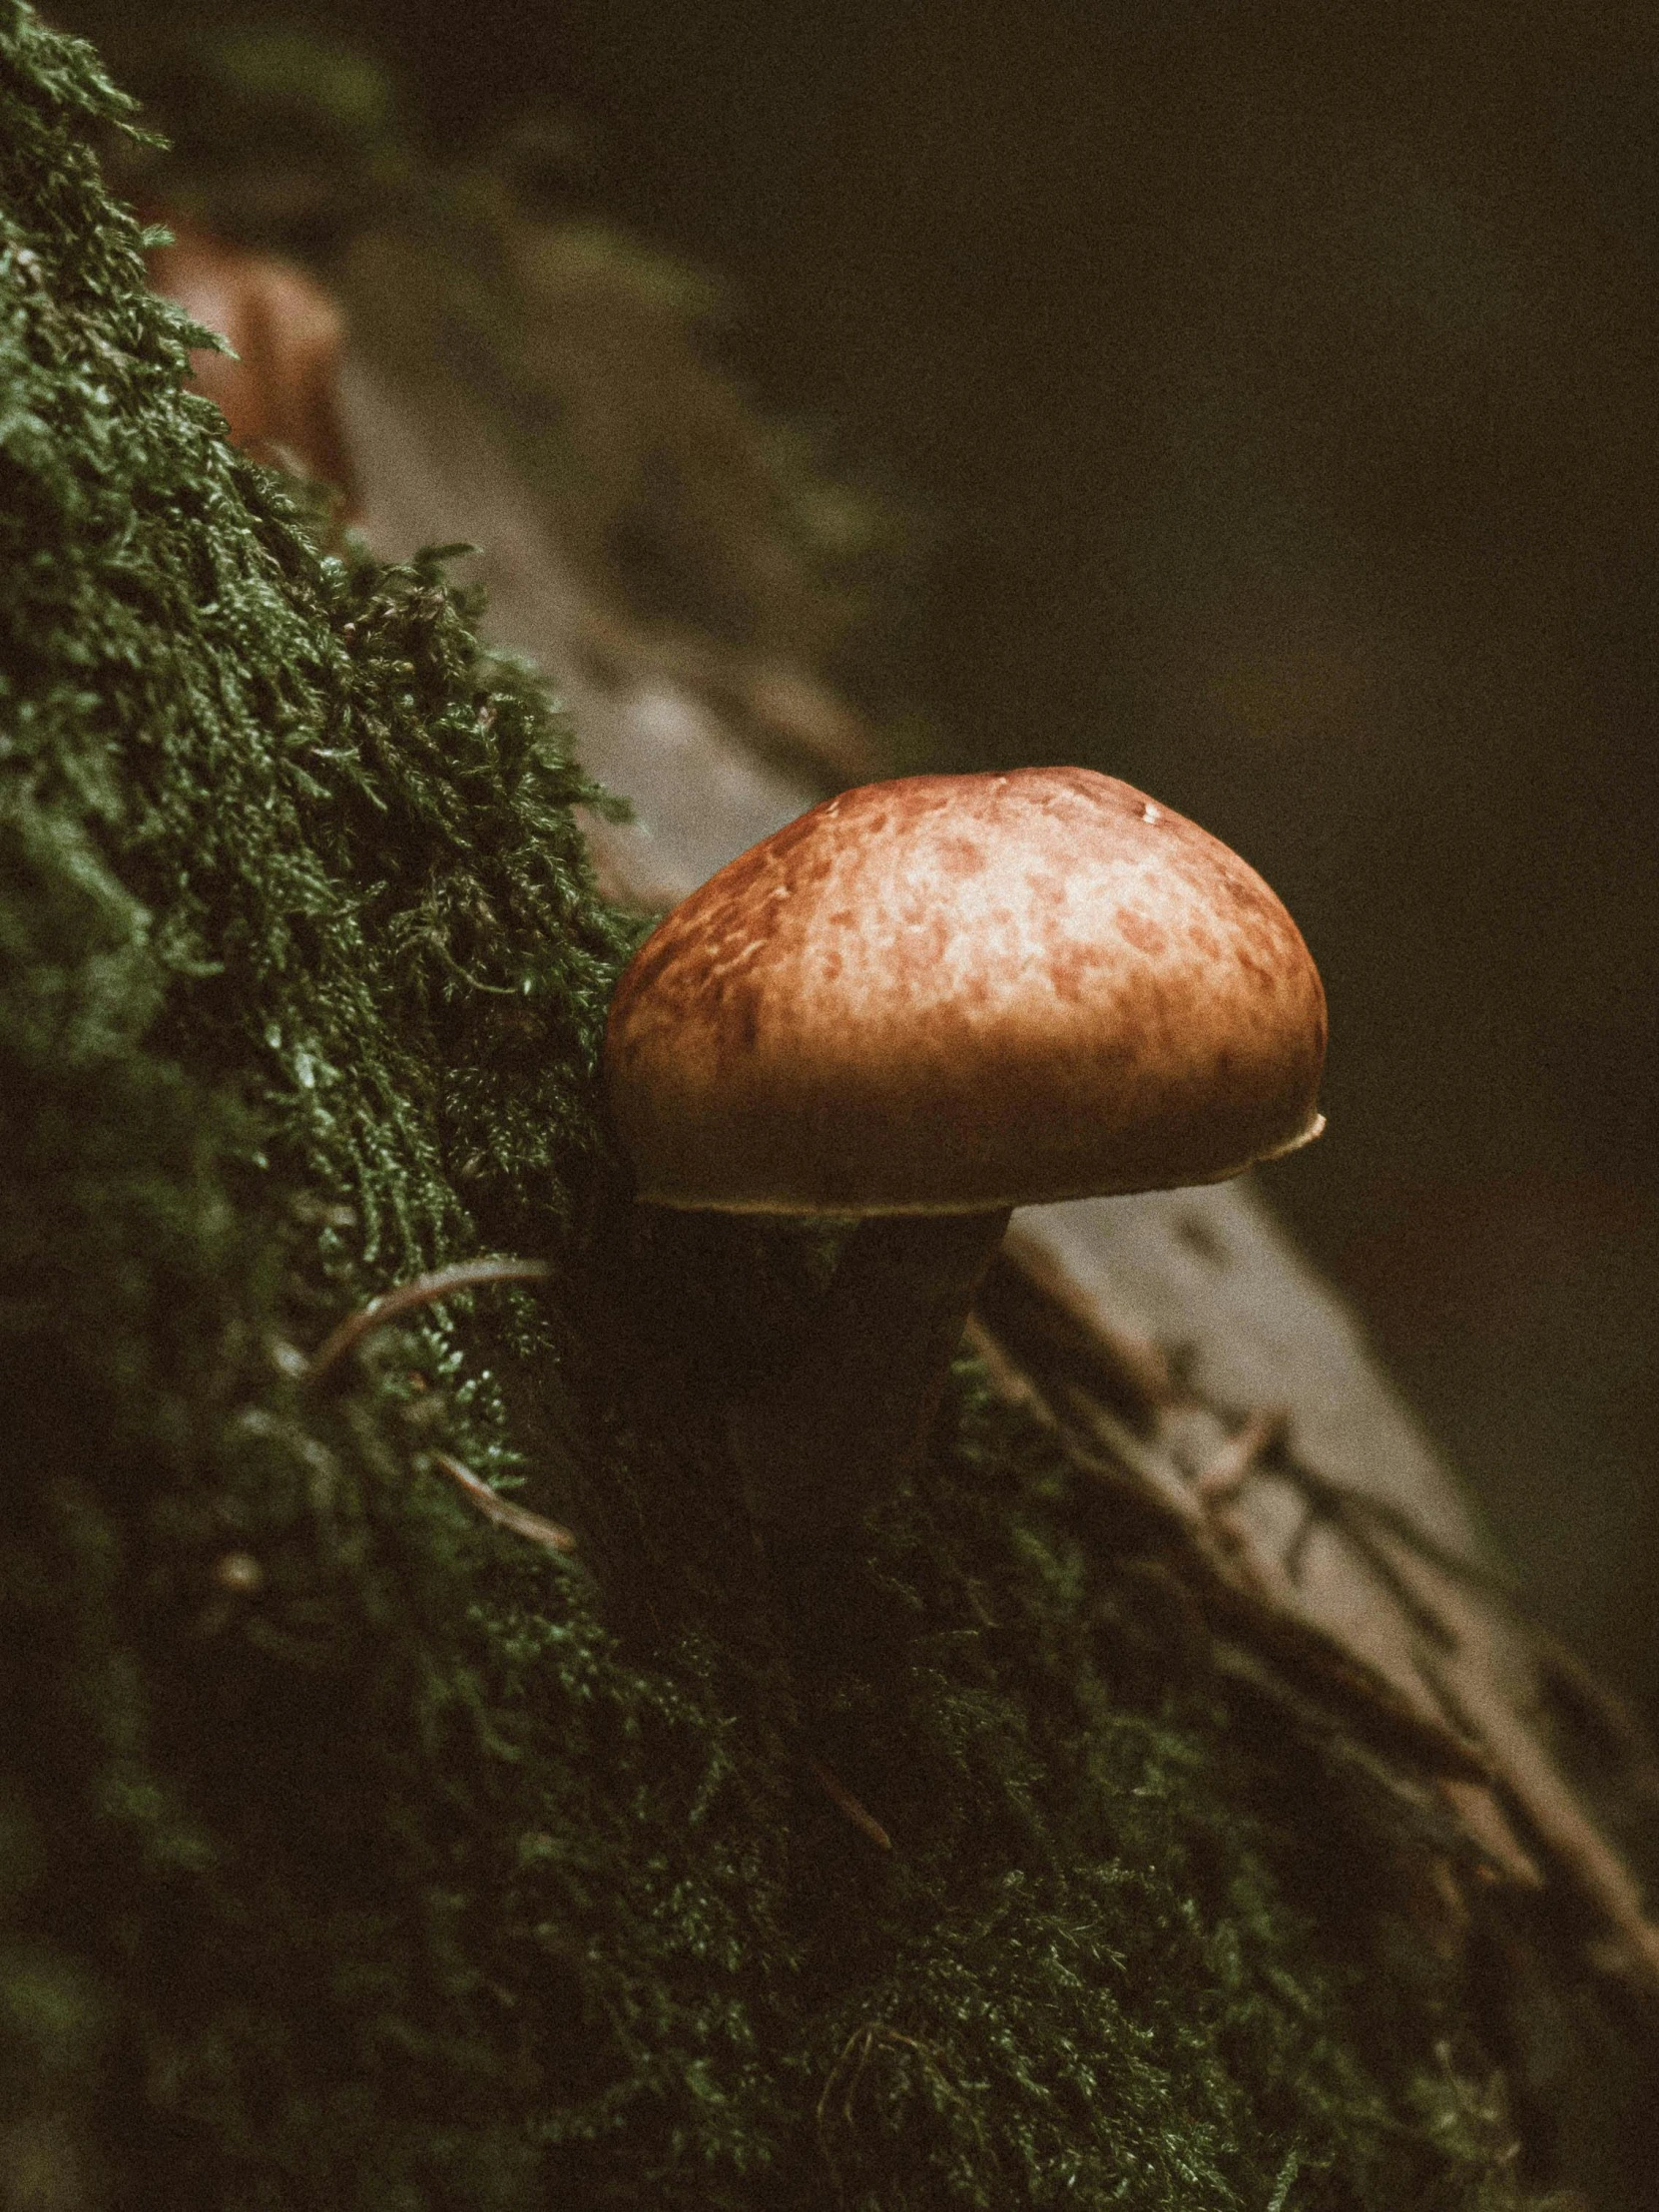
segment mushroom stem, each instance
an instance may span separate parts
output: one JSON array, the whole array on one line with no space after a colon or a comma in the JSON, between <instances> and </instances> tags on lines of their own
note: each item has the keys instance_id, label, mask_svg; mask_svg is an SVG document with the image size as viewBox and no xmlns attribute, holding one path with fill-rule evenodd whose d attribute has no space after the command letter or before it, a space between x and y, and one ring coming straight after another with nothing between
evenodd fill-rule
<instances>
[{"instance_id":1,"label":"mushroom stem","mask_svg":"<svg viewBox=\"0 0 1659 2212\"><path fill-rule=\"evenodd\" d=\"M850 1522L921 1455L975 1293L1003 1236L1009 1208L967 1213L872 1217L859 1222L841 1253L814 1339L756 1394L735 1402L730 1417L731 1436L758 1521L778 1535L820 1537Z\"/></svg>"}]
</instances>

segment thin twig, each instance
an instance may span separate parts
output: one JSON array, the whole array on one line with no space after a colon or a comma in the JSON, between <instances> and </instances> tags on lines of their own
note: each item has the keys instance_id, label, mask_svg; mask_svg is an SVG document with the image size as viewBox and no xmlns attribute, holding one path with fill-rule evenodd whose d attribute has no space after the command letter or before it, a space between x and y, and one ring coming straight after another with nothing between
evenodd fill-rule
<instances>
[{"instance_id":1,"label":"thin twig","mask_svg":"<svg viewBox=\"0 0 1659 2212\"><path fill-rule=\"evenodd\" d=\"M1322 1517L1338 1526L1417 1629L1443 1648L1454 1649L1457 1637L1436 1608L1388 1552L1377 1543L1372 1527L1379 1527L1449 1576L1501 1598L1511 1609L1518 1609L1519 1597L1510 1579L1439 1542L1398 1506L1317 1471L1291 1451L1280 1451L1271 1470L1293 1483ZM1208 1503L1235 1495L1263 1459L1285 1441L1289 1417L1282 1407L1253 1411L1199 1475L1195 1487ZM1301 1559L1312 1531L1312 1515L1298 1530L1282 1564L1293 1586L1299 1579Z\"/></svg>"},{"instance_id":2,"label":"thin twig","mask_svg":"<svg viewBox=\"0 0 1659 2212\"><path fill-rule=\"evenodd\" d=\"M1223 1635L1229 1632L1331 1695L1357 1731L1435 1774L1447 1800L1500 1878L1532 1889L1542 1878L1505 1818L1508 1807L1610 1937L1593 1952L1625 1984L1659 1997L1659 1935L1629 1869L1581 1808L1565 1780L1494 1686L1452 1668L1455 1635L1416 1581L1416 1561L1483 1592L1520 1614L1519 1596L1507 1578L1435 1540L1400 1508L1325 1477L1281 1451L1273 1468L1299 1487L1310 1509L1293 1549L1300 1553L1319 1517L1333 1521L1420 1633L1417 1666L1447 1718L1425 1714L1388 1680L1300 1610L1288 1577L1281 1592L1261 1587L1247 1556L1223 1549L1213 1513L1193 1512L1205 1490L1227 1497L1275 1442L1265 1414L1234 1437L1229 1458L1190 1486L1159 1448L1117 1420L1063 1374L1043 1382L1066 1409L1057 1417L1039 1390L1034 1403L1052 1418L1073 1465L1156 1512L1181 1550L1188 1583ZM1630 1756L1643 1739L1629 1716L1595 1694L1594 1682L1522 1616L1558 1684L1580 1697L1606 1732ZM1098 1459L1078 1437L1074 1420L1107 1448L1111 1460Z\"/></svg>"},{"instance_id":3,"label":"thin twig","mask_svg":"<svg viewBox=\"0 0 1659 2212\"><path fill-rule=\"evenodd\" d=\"M1295 1605L1288 1588L1276 1592L1239 1578L1237 1560L1213 1552L1183 1512L1169 1509L1161 1492L1149 1495L1130 1469L1100 1458L1070 1432L1060 1431L1068 1456L1077 1470L1118 1494L1156 1512L1180 1547L1188 1582L1216 1628L1241 1638L1280 1664L1312 1680L1334 1701L1358 1733L1434 1774L1487 1782L1492 1772L1479 1747L1412 1703L1383 1674Z\"/></svg>"},{"instance_id":4,"label":"thin twig","mask_svg":"<svg viewBox=\"0 0 1659 2212\"><path fill-rule=\"evenodd\" d=\"M1011 1360L977 1315L970 1313L964 1326L963 1343L980 1365L993 1392L1004 1404L1022 1407L1047 1424L1052 1424L1053 1417L1031 1378Z\"/></svg>"},{"instance_id":5,"label":"thin twig","mask_svg":"<svg viewBox=\"0 0 1659 2212\"><path fill-rule=\"evenodd\" d=\"M1068 1382L1063 1385L1068 1405L1077 1419L1091 1431L1166 1510L1172 1519L1190 1532L1201 1529L1206 1518L1183 1471L1159 1449L1136 1434L1133 1429L1084 1390Z\"/></svg>"},{"instance_id":6,"label":"thin twig","mask_svg":"<svg viewBox=\"0 0 1659 2212\"><path fill-rule=\"evenodd\" d=\"M1197 1476L1195 1486L1201 1498L1211 1503L1234 1495L1243 1486L1258 1459L1286 1436L1289 1414L1283 1406L1276 1406L1253 1411L1236 1431L1221 1445Z\"/></svg>"},{"instance_id":7,"label":"thin twig","mask_svg":"<svg viewBox=\"0 0 1659 2212\"><path fill-rule=\"evenodd\" d=\"M880 1850L886 1852L892 1850L891 1839L885 1830L844 1786L827 1763L815 1757L808 1761L810 1770L829 1798L855 1828Z\"/></svg>"},{"instance_id":8,"label":"thin twig","mask_svg":"<svg viewBox=\"0 0 1659 2212\"><path fill-rule=\"evenodd\" d=\"M1433 1773L1485 1782L1490 1770L1479 1749L1413 1703L1372 1664L1304 1612L1286 1576L1271 1577L1252 1548L1249 1559L1222 1541L1184 1474L1164 1454L1062 1375L1057 1380L1068 1403L1064 1415L982 1323L981 1337L999 1356L986 1367L987 1379L1010 1401L1021 1402L1052 1432L1076 1470L1162 1525L1212 1622L1322 1686L1360 1735ZM1078 1430L1084 1425L1105 1451L1092 1450Z\"/></svg>"},{"instance_id":9,"label":"thin twig","mask_svg":"<svg viewBox=\"0 0 1659 2212\"><path fill-rule=\"evenodd\" d=\"M1534 1655L1544 1681L1557 1699L1569 1704L1622 1760L1621 1781L1648 1803L1659 1804L1659 1760L1649 1728L1631 1705L1597 1677L1581 1657L1559 1637L1541 1629L1534 1634Z\"/></svg>"},{"instance_id":10,"label":"thin twig","mask_svg":"<svg viewBox=\"0 0 1659 2212\"><path fill-rule=\"evenodd\" d=\"M497 1494L458 1459L445 1451L435 1450L429 1454L434 1464L457 1486L479 1512L493 1522L558 1554L569 1554L577 1549L577 1539L568 1529Z\"/></svg>"},{"instance_id":11,"label":"thin twig","mask_svg":"<svg viewBox=\"0 0 1659 2212\"><path fill-rule=\"evenodd\" d=\"M1519 1609L1522 1597L1514 1578L1496 1567L1474 1559L1435 1538L1402 1508L1352 1484L1342 1482L1313 1469L1291 1452L1275 1460L1275 1467L1360 1544L1367 1540L1354 1532L1353 1521L1357 1517L1376 1523L1450 1577L1503 1600L1512 1609Z\"/></svg>"},{"instance_id":12,"label":"thin twig","mask_svg":"<svg viewBox=\"0 0 1659 2212\"><path fill-rule=\"evenodd\" d=\"M1304 1497L1302 1516L1294 1533L1282 1556L1282 1563L1292 1586L1300 1587L1308 1550L1315 1532L1325 1519L1324 1513Z\"/></svg>"},{"instance_id":13,"label":"thin twig","mask_svg":"<svg viewBox=\"0 0 1659 2212\"><path fill-rule=\"evenodd\" d=\"M1404 1616L1418 1633L1447 1653L1457 1648L1460 1638L1429 1597L1417 1585L1408 1570L1412 1560L1401 1561L1390 1556L1369 1531L1355 1525L1348 1513L1337 1514L1338 1525L1374 1575L1390 1594ZM1411 1554L1418 1548L1406 1539L1402 1539Z\"/></svg>"},{"instance_id":14,"label":"thin twig","mask_svg":"<svg viewBox=\"0 0 1659 2212\"><path fill-rule=\"evenodd\" d=\"M1378 1543L1369 1522L1378 1522L1409 1550L1442 1567L1449 1575L1490 1587L1495 1580L1427 1535L1403 1511L1321 1474L1288 1452L1279 1454L1273 1470L1292 1482L1322 1515L1337 1525L1417 1631L1447 1651L1456 1648L1457 1635L1396 1559ZM1237 1543L1242 1540L1242 1526L1218 1508L1235 1496L1268 1452L1285 1439L1289 1419L1283 1407L1253 1411L1200 1473L1193 1487L1209 1508L1219 1530ZM1305 1519L1279 1567L1289 1584L1295 1588L1310 1529Z\"/></svg>"},{"instance_id":15,"label":"thin twig","mask_svg":"<svg viewBox=\"0 0 1659 2212\"><path fill-rule=\"evenodd\" d=\"M459 1263L426 1273L375 1297L336 1326L310 1359L303 1380L314 1385L372 1332L399 1318L465 1290L498 1283L528 1283L546 1280L552 1272L546 1262L522 1259L481 1259Z\"/></svg>"},{"instance_id":16,"label":"thin twig","mask_svg":"<svg viewBox=\"0 0 1659 2212\"><path fill-rule=\"evenodd\" d=\"M1480 1739L1490 1757L1498 1787L1520 1815L1542 1849L1567 1878L1590 1911L1615 1933L1617 1970L1652 1998L1659 1998L1659 1930L1645 1915L1641 1890L1627 1866L1586 1817L1567 1785L1512 1708L1485 1683L1454 1672L1434 1655L1422 1654L1417 1662L1450 1711Z\"/></svg>"},{"instance_id":17,"label":"thin twig","mask_svg":"<svg viewBox=\"0 0 1659 2212\"><path fill-rule=\"evenodd\" d=\"M1016 1218L976 1295L976 1307L994 1332L1011 1340L1017 1354L1037 1349L1048 1359L1081 1374L1103 1394L1138 1419L1144 1419L1182 1395L1165 1351L1147 1334L1103 1313L1095 1302L1084 1297L1040 1243L1022 1230Z\"/></svg>"},{"instance_id":18,"label":"thin twig","mask_svg":"<svg viewBox=\"0 0 1659 2212\"><path fill-rule=\"evenodd\" d=\"M1311 1678L1340 1709L1358 1734L1434 1774L1481 1782L1490 1781L1493 1769L1479 1744L1408 1701L1389 1679L1317 1622L1278 1599L1245 1588L1202 1561L1198 1593L1223 1631L1234 1631L1289 1670Z\"/></svg>"},{"instance_id":19,"label":"thin twig","mask_svg":"<svg viewBox=\"0 0 1659 2212\"><path fill-rule=\"evenodd\" d=\"M1510 1819L1491 1784L1477 1784L1450 1777L1438 1777L1435 1787L1466 1835L1476 1845L1487 1872L1509 1887L1538 1893L1545 1888L1545 1879L1536 1862L1518 1840Z\"/></svg>"},{"instance_id":20,"label":"thin twig","mask_svg":"<svg viewBox=\"0 0 1659 2212\"><path fill-rule=\"evenodd\" d=\"M1039 1364L1058 1365L1074 1389L1081 1376L1089 1396L1099 1402L1094 1382L1144 1420L1181 1395L1166 1355L1156 1343L1108 1318L1036 1241L1023 1237L1015 1225L978 1299L995 1332L1013 1340L1015 1358L1036 1352ZM1504 1575L1436 1541L1402 1508L1320 1474L1282 1452L1274 1466L1322 1503L1424 1633L1450 1648L1446 1628L1357 1523L1362 1516L1384 1527L1453 1577L1517 1603L1515 1587ZM1198 1493L1223 1495L1246 1480L1254 1465L1284 1440L1285 1415L1274 1408L1248 1413L1240 1431L1198 1478ZM1151 1479L1163 1488L1162 1470Z\"/></svg>"}]
</instances>

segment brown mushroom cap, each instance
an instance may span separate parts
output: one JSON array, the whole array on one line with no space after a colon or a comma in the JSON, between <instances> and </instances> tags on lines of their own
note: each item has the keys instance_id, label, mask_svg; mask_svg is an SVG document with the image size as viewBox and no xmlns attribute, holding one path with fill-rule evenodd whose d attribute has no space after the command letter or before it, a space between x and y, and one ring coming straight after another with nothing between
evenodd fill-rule
<instances>
[{"instance_id":1,"label":"brown mushroom cap","mask_svg":"<svg viewBox=\"0 0 1659 2212\"><path fill-rule=\"evenodd\" d=\"M1315 1135L1327 1016L1321 980L1295 923L1261 877L1217 838L1121 782L1087 770L1058 768L903 779L849 791L816 808L730 863L664 919L619 982L604 1048L609 1103L645 1200L673 1207L800 1214L953 1213L1218 1180Z\"/></svg>"}]
</instances>

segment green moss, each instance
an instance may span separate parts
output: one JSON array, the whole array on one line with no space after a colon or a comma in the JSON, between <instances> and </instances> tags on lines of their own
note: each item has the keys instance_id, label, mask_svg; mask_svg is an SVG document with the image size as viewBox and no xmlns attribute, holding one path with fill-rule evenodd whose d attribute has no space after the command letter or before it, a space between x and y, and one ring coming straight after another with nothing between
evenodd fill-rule
<instances>
[{"instance_id":1,"label":"green moss","mask_svg":"<svg viewBox=\"0 0 1659 2212\"><path fill-rule=\"evenodd\" d=\"M1399 1821L1382 1786L1272 1704L1224 1688L1183 1614L1041 1444L963 1384L927 1469L838 1551L807 1564L758 1553L720 1437L721 1386L812 1316L813 1267L741 1225L636 1219L607 1149L593 1078L603 1004L635 931L595 898L571 807L591 797L535 678L485 655L438 557L398 570L322 554L286 490L225 448L208 404L183 394L184 326L143 289L137 231L100 187L90 136L123 113L88 53L0 0L0 2196L49 2204L241 2208L817 2207L1469 2208L1512 2204L1502 2125L1451 1974L1409 1934ZM426 1265L493 1249L549 1258L548 1292L494 1291L383 1336L334 1390L306 1387L296 1355L358 1299ZM431 1469L437 1443L580 1530L573 1562L485 1525ZM813 1767L826 1763L891 1832L884 1853L834 1806Z\"/></svg>"}]
</instances>

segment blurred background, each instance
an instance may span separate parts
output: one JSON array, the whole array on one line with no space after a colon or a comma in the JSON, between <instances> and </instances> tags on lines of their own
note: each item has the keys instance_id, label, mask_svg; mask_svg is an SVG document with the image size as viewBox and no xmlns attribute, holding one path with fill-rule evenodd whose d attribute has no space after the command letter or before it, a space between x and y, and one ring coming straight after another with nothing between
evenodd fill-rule
<instances>
[{"instance_id":1,"label":"blurred background","mask_svg":"<svg viewBox=\"0 0 1659 2212\"><path fill-rule=\"evenodd\" d=\"M1207 825L1259 865L1298 916L1326 974L1334 1013L1326 1141L1270 1173L1272 1197L1321 1266L1346 1288L1550 1620L1659 1716L1659 1365L1650 1349L1659 1279L1659 896L1651 739L1659 672L1659 19L1645 6L1183 3L1123 10L1073 0L849 0L810 9L791 0L335 0L302 8L188 0L139 22L129 0L57 0L51 18L92 37L177 143L176 166L216 218L331 270L374 209L426 177L496 177L560 222L594 222L706 276L702 321L768 420L812 452L819 547L844 551L859 619L827 629L814 651L909 758L965 766L1073 760L1119 773Z\"/></svg>"}]
</instances>

